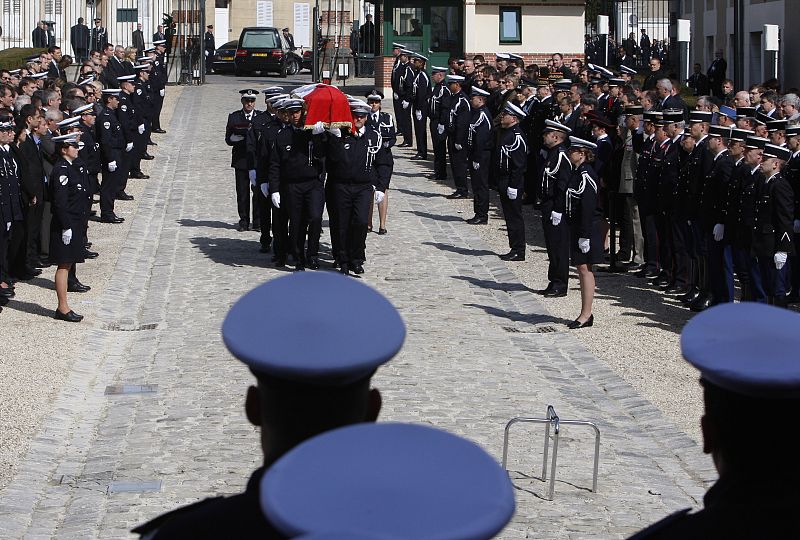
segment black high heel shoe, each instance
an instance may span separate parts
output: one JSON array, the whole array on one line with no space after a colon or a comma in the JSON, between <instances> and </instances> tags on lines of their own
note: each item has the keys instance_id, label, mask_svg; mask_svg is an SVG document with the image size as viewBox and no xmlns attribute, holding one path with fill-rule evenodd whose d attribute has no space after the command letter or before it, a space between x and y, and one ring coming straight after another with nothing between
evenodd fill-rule
<instances>
[{"instance_id":1,"label":"black high heel shoe","mask_svg":"<svg viewBox=\"0 0 800 540\"><path fill-rule=\"evenodd\" d=\"M577 319L567 325L569 329L577 329L582 328L589 327L593 326L594 319L593 314L584 322L581 322Z\"/></svg>"}]
</instances>

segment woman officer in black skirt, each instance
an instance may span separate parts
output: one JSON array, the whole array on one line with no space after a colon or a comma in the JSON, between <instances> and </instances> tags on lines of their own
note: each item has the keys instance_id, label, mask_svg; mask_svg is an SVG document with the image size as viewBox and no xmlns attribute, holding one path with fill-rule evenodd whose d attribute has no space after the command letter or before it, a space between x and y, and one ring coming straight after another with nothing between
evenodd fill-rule
<instances>
[{"instance_id":1,"label":"woman officer in black skirt","mask_svg":"<svg viewBox=\"0 0 800 540\"><path fill-rule=\"evenodd\" d=\"M50 178L52 215L50 242L50 260L56 265L55 284L59 304L54 315L56 319L71 322L79 322L84 318L70 309L67 299L68 276L70 269L75 263L84 262L86 238L90 205L90 188L87 170L78 159L79 147L78 136L74 133L53 138L59 158L54 165Z\"/></svg>"},{"instance_id":2,"label":"woman officer in black skirt","mask_svg":"<svg viewBox=\"0 0 800 540\"><path fill-rule=\"evenodd\" d=\"M374 90L366 95L367 101L371 108L371 112L368 117L366 126L373 128L381 134L384 148L386 148L390 164L389 176L391 177L394 163L391 148L396 143L396 129L394 120L390 114L381 110L381 106L383 94L376 90ZM379 219L379 225L378 234L383 235L387 234L386 223L388 212L388 182L387 187L384 193L384 197L380 203L376 203L378 207ZM371 203L368 218L369 221L368 230L372 232L373 210L375 205Z\"/></svg>"},{"instance_id":3,"label":"woman officer in black skirt","mask_svg":"<svg viewBox=\"0 0 800 540\"><path fill-rule=\"evenodd\" d=\"M570 145L566 154L573 166L566 197L567 216L570 230L571 260L576 267L579 279L581 295L581 312L577 319L567 326L571 329L593 326L592 306L595 287L595 281L592 265L603 261L603 242L601 224L603 218L602 211L598 205L598 187L597 176L591 165L597 145L591 142L575 137L569 137Z\"/></svg>"}]
</instances>

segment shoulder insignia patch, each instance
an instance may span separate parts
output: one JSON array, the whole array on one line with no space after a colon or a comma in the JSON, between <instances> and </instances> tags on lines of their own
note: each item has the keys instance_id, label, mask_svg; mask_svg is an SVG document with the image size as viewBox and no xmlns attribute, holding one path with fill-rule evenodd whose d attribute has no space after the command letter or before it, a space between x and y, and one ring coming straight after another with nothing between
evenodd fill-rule
<instances>
[{"instance_id":1,"label":"shoulder insignia patch","mask_svg":"<svg viewBox=\"0 0 800 540\"><path fill-rule=\"evenodd\" d=\"M103 125L105 129L110 129L111 125L111 123L107 121L106 123L105 121Z\"/></svg>"},{"instance_id":2,"label":"shoulder insignia patch","mask_svg":"<svg viewBox=\"0 0 800 540\"><path fill-rule=\"evenodd\" d=\"M59 181L62 186L65 186L68 182L68 178L66 175L62 175L59 177Z\"/></svg>"}]
</instances>

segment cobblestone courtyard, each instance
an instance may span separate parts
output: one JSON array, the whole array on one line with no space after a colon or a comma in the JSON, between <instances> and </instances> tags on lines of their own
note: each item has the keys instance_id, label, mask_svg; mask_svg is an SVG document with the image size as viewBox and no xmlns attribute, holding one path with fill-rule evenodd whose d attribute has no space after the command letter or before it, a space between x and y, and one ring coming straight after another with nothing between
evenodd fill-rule
<instances>
[{"instance_id":1,"label":"cobblestone courtyard","mask_svg":"<svg viewBox=\"0 0 800 540\"><path fill-rule=\"evenodd\" d=\"M259 460L258 436L243 414L244 393L253 376L223 347L219 327L232 302L256 285L284 273L271 267L269 255L259 254L257 232L237 233L230 149L222 142L226 114L238 107L240 79L212 77L210 85L182 89L152 169L140 192L108 284L96 298L67 373L47 404L39 428L0 494L0 538L129 538L128 529L173 507L209 496L239 492ZM591 493L593 442L590 432L566 426L562 431L555 501L544 500L547 484L540 480L543 428L519 426L513 433L509 465L517 496L517 512L501 538L621 538L681 507L700 505L705 488L717 477L710 461L684 426L645 396L587 343L597 332L613 332L613 317L586 333L565 331L565 315L553 315L496 253L499 249L485 233L462 223L466 206L444 199L451 189L423 178L427 170L398 150L390 195L389 235L369 234L365 281L386 295L400 310L409 331L402 353L379 371L373 382L385 395L381 419L427 423L475 440L500 461L504 423L514 415L542 416L551 403L562 417L594 420L602 431L598 492ZM578 301L574 289L569 296L575 311ZM697 403L689 407L696 424ZM33 349L23 354L40 361Z\"/></svg>"}]
</instances>

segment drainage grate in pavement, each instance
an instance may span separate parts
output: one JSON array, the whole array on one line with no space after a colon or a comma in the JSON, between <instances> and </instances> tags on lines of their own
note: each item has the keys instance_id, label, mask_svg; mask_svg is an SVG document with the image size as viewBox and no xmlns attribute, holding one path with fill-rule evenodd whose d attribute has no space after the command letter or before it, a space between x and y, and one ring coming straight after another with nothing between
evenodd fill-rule
<instances>
[{"instance_id":1,"label":"drainage grate in pavement","mask_svg":"<svg viewBox=\"0 0 800 540\"><path fill-rule=\"evenodd\" d=\"M158 492L161 490L162 482L161 480L146 480L144 481L126 481L112 482L108 484L107 491L108 494L117 493L128 493L151 492Z\"/></svg>"},{"instance_id":2,"label":"drainage grate in pavement","mask_svg":"<svg viewBox=\"0 0 800 540\"><path fill-rule=\"evenodd\" d=\"M149 384L147 385L111 385L106 387L104 394L108 395L143 394L153 393L157 392L158 385Z\"/></svg>"},{"instance_id":3,"label":"drainage grate in pavement","mask_svg":"<svg viewBox=\"0 0 800 540\"><path fill-rule=\"evenodd\" d=\"M543 325L541 326L531 327L522 329L514 327L502 327L506 332L513 333L553 333L559 331L553 326L549 326Z\"/></svg>"},{"instance_id":4,"label":"drainage grate in pavement","mask_svg":"<svg viewBox=\"0 0 800 540\"><path fill-rule=\"evenodd\" d=\"M158 323L153 323L137 325L123 324L115 323L111 323L102 326L103 330L114 331L122 331L126 332L133 331L140 331L153 330L158 327Z\"/></svg>"}]
</instances>

